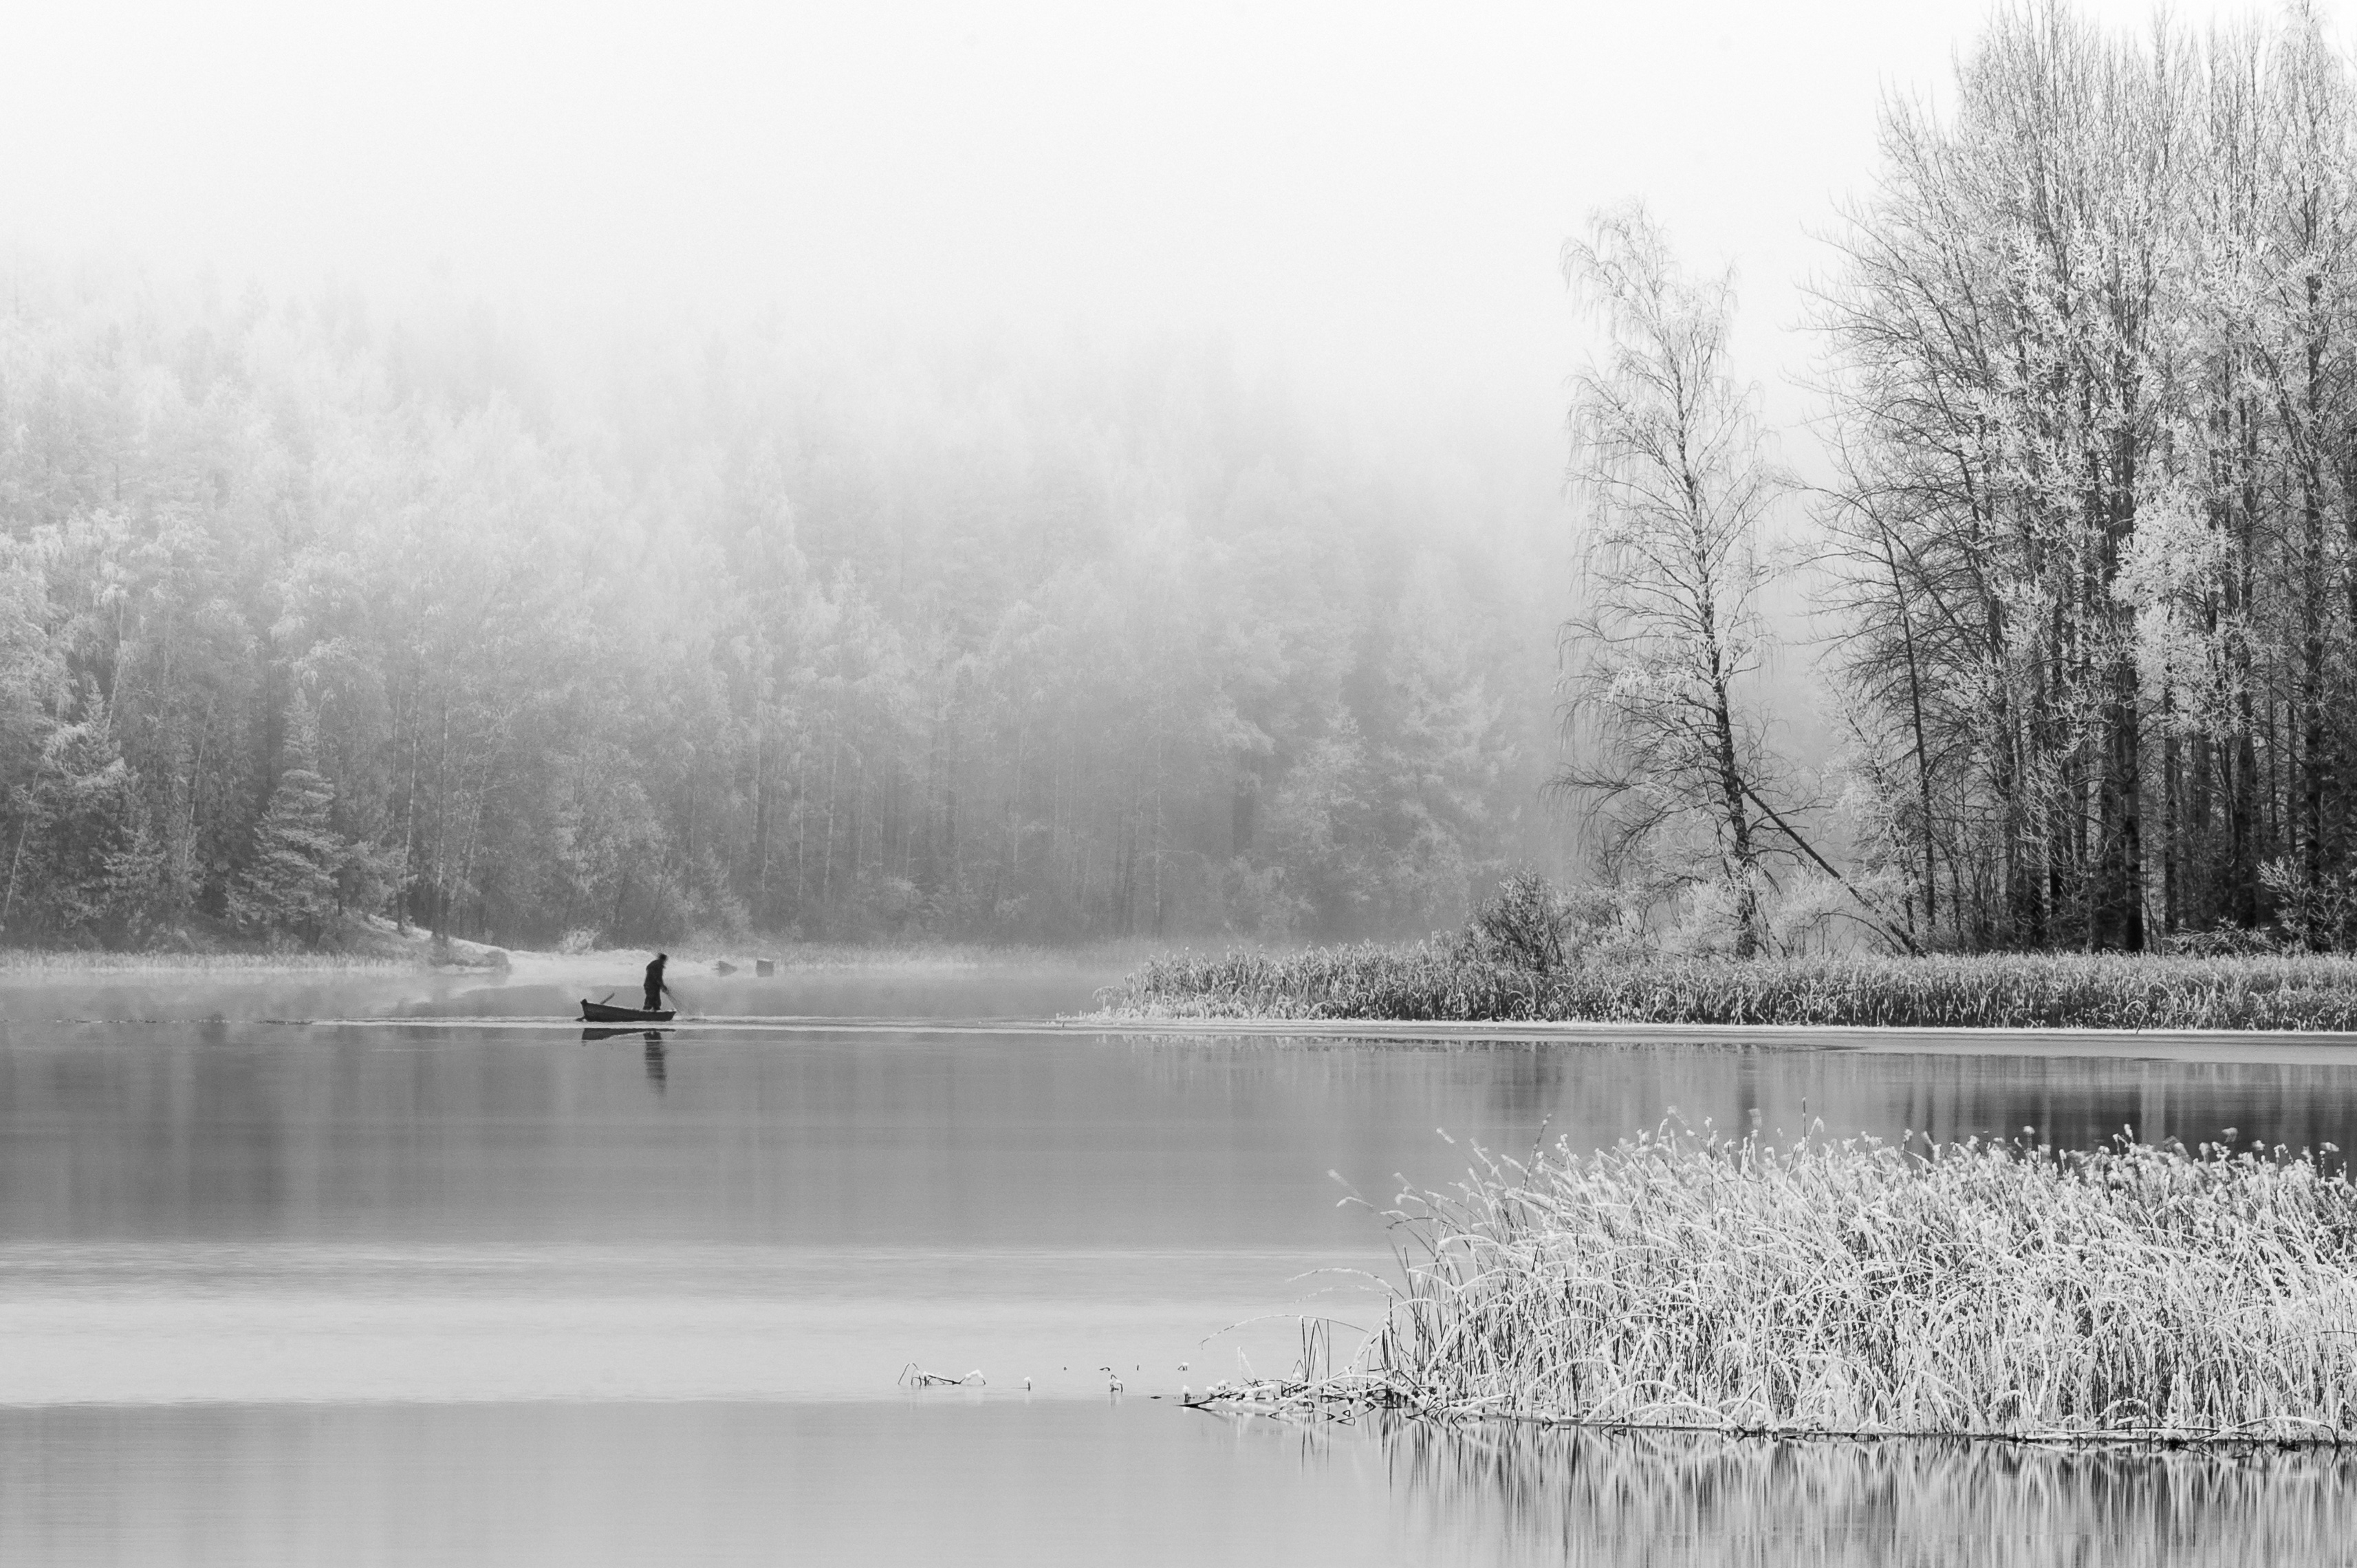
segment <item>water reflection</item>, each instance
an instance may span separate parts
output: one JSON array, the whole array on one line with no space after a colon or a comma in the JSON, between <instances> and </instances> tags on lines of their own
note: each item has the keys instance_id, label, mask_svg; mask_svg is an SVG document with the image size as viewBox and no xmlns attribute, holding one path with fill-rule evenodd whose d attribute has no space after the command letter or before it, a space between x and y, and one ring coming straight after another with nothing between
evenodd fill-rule
<instances>
[{"instance_id":1,"label":"water reflection","mask_svg":"<svg viewBox=\"0 0 2357 1568\"><path fill-rule=\"evenodd\" d=\"M643 1062L646 1079L660 1098L667 1088L667 1059L664 1032L657 1029L638 1030L615 1027L592 1027L582 1030L581 1037L584 1042L597 1042L636 1035L644 1039Z\"/></svg>"},{"instance_id":2,"label":"water reflection","mask_svg":"<svg viewBox=\"0 0 2357 1568\"><path fill-rule=\"evenodd\" d=\"M2351 1473L2339 1458L1783 1445L1551 1434L1234 1427L1172 1408L1179 1386L1290 1356L1288 1327L1202 1343L1215 1329L1308 1305L1321 1265L1386 1266L1381 1225L1335 1203L1334 1170L1372 1197L1459 1179L1472 1142L1519 1154L1544 1133L1596 1147L1675 1116L1735 1131L2013 1135L2091 1145L2116 1133L2357 1146L2357 1053L2126 1057L1900 1053L1713 1043L1407 1043L1110 1037L1069 1029L996 1034L475 1026L468 1015L569 1013L577 986L453 982L404 1000L447 1021L353 1028L255 1023L373 1010L407 980L163 994L13 990L0 1005L0 1561L608 1561L614 1477L654 1466L663 1487L628 1500L651 1562L763 1560L788 1540L819 1561L1520 1562L2270 1562L2326 1557L2357 1529ZM697 1002L736 1011L1040 1015L1076 983L1071 971L1004 983L705 980ZM1038 1400L873 1403L909 1358L1038 1383ZM354 1498L408 1520L464 1519L457 1535L371 1554ZM1129 1366L1127 1401L1107 1402L1098 1365Z\"/></svg>"},{"instance_id":3,"label":"water reflection","mask_svg":"<svg viewBox=\"0 0 2357 1568\"><path fill-rule=\"evenodd\" d=\"M2350 1561L2357 1485L2345 1455L2058 1451L1941 1444L1780 1444L1691 1436L1301 1427L1221 1419L1132 1398L1028 1402L965 1390L941 1397L854 1403L613 1402L190 1403L143 1410L89 1405L0 1410L0 1467L11 1502L0 1514L0 1561L59 1564L181 1563L205 1568L496 1563L506 1568L674 1563L1175 1564L1239 1562L1365 1568L1582 1563L1714 1565L2055 1564L2214 1568Z\"/></svg>"},{"instance_id":4,"label":"water reflection","mask_svg":"<svg viewBox=\"0 0 2357 1568\"><path fill-rule=\"evenodd\" d=\"M0 1520L0 1562L69 1568L169 1563L180 1568L414 1568L496 1563L500 1568L677 1568L677 1564L860 1564L877 1567L1189 1568L1228 1563L1373 1568L1420 1562L1394 1543L1378 1476L1312 1475L1283 1456L1239 1455L1199 1418L1146 1402L994 1400L968 1389L942 1397L859 1404L606 1402L447 1405L195 1405L133 1412L93 1407L0 1412L0 1476L11 1484Z\"/></svg>"},{"instance_id":5,"label":"water reflection","mask_svg":"<svg viewBox=\"0 0 2357 1568\"><path fill-rule=\"evenodd\" d=\"M1819 1122L1829 1134L2009 1135L2026 1125L2061 1145L2094 1145L2130 1123L2144 1136L2199 1143L2234 1126L2244 1139L2357 1149L2357 1067L2298 1063L1901 1055L1684 1044L1458 1047L1104 1039L1071 1032L968 1036L664 1033L664 1055L583 1047L581 1032L310 1028L193 1022L155 1025L11 1025L0 1055L0 1240L724 1240L769 1245L1384 1249L1381 1230L1360 1211L1335 1209L1332 1170L1373 1198L1461 1178L1470 1141L1519 1155L1543 1134L1597 1147L1678 1116L1789 1135ZM692 1038L696 1072L672 1082L667 1049Z\"/></svg>"},{"instance_id":6,"label":"water reflection","mask_svg":"<svg viewBox=\"0 0 2357 1568\"><path fill-rule=\"evenodd\" d=\"M1507 1154L1523 1153L1540 1134L1597 1148L1672 1119L1734 1133L1928 1137L1943 1143L2023 1134L2062 1147L2095 1147L2128 1128L2146 1141L2212 1142L2227 1131L2298 1148L2357 1147L2357 1064L2300 1056L2254 1060L2226 1044L2213 1059L1922 1052L1888 1053L1727 1042L1368 1042L1314 1038L1211 1040L1174 1036L1125 1044L1149 1075L1176 1093L1196 1097L1222 1090L1240 1100L1293 1096L1311 1119L1349 1115L1358 1129L1394 1129L1366 1159L1340 1167L1361 1185L1403 1167L1376 1162L1406 1155L1412 1182L1450 1181L1464 1167L1463 1152L1431 1136L1434 1127ZM1416 1121L1415 1140L1397 1140Z\"/></svg>"},{"instance_id":7,"label":"water reflection","mask_svg":"<svg viewBox=\"0 0 2357 1568\"><path fill-rule=\"evenodd\" d=\"M0 1025L71 1020L154 1021L437 1017L574 1017L581 996L635 995L639 976L604 961L530 959L507 974L425 972L400 967L283 972L235 971L11 972L0 974ZM1074 960L1023 965L913 966L878 971L786 968L768 976L744 973L700 978L694 986L695 1010L707 1015L1046 1018L1089 1010L1095 992L1121 976L1119 962Z\"/></svg>"},{"instance_id":8,"label":"water reflection","mask_svg":"<svg viewBox=\"0 0 2357 1568\"><path fill-rule=\"evenodd\" d=\"M1381 1456L1399 1526L1436 1561L1614 1563L1618 1564L2269 1564L2346 1561L2357 1516L2357 1457L2330 1449L2229 1453L2130 1448L2073 1449L1940 1442L1781 1442L1684 1434L1605 1434L1500 1425L1450 1429L1383 1422L1358 1427L1294 1428L1306 1468L1362 1468L1370 1451Z\"/></svg>"}]
</instances>

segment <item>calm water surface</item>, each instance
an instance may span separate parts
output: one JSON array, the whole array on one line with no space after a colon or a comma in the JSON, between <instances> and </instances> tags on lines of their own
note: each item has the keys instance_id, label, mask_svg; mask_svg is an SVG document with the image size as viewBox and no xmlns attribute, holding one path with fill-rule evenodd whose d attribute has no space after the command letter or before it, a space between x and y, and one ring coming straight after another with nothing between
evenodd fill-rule
<instances>
[{"instance_id":1,"label":"calm water surface","mask_svg":"<svg viewBox=\"0 0 2357 1568\"><path fill-rule=\"evenodd\" d=\"M632 977L360 978L0 985L0 1562L221 1563L2262 1563L2357 1561L2357 1467L2333 1456L2244 1458L1277 1426L1178 1410L1180 1387L1288 1362L1301 1310L1366 1322L1383 1233L1347 1197L1455 1180L1473 1143L1520 1152L1542 1135L1601 1145L1674 1114L1732 1128L2037 1135L2082 1145L2117 1133L2357 1146L2357 1066L2341 1053L2230 1049L2163 1060L1695 1045L1415 1046L941 1031L925 1020L1036 1019L1083 1008L1106 974L1058 969L768 981L679 977L699 1013L901 1020L903 1027L608 1035L525 1024ZM895 1381L909 1362L986 1383L909 1393Z\"/></svg>"}]
</instances>

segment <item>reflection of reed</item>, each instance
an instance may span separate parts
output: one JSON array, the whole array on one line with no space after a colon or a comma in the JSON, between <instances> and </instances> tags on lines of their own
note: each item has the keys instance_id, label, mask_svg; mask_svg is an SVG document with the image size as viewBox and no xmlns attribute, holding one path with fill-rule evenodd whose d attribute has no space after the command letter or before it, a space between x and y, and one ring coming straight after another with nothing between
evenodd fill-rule
<instances>
[{"instance_id":1,"label":"reflection of reed","mask_svg":"<svg viewBox=\"0 0 2357 1568\"><path fill-rule=\"evenodd\" d=\"M2351 1561L2357 1522L2357 1455L2332 1450L2216 1452L2137 1448L2063 1449L1937 1441L1794 1442L1684 1434L1628 1434L1496 1424L1454 1426L1385 1418L1356 1426L1304 1429L1310 1463L1344 1461L1377 1444L1390 1473L1394 1507L1424 1561L1730 1564L2266 1564Z\"/></svg>"},{"instance_id":2,"label":"reflection of reed","mask_svg":"<svg viewBox=\"0 0 2357 1568\"><path fill-rule=\"evenodd\" d=\"M1717 1042L1369 1041L1330 1037L1161 1036L1120 1039L1156 1085L1190 1090L1208 1084L1322 1097L1395 1084L1410 1061L1422 1080L1453 1093L1433 1108L1451 1132L1514 1146L1543 1121L1598 1148L1675 1109L1689 1122L1794 1134L1820 1121L1835 1136L1862 1132L1890 1138L1908 1129L1943 1144L2036 1129L2036 1141L2060 1148L2098 1147L2128 1125L2145 1141L2217 1142L2224 1128L2294 1148L2357 1147L2347 1067L2249 1061L2217 1062L1970 1054L1881 1056ZM1388 1172L1351 1172L1359 1180Z\"/></svg>"}]
</instances>

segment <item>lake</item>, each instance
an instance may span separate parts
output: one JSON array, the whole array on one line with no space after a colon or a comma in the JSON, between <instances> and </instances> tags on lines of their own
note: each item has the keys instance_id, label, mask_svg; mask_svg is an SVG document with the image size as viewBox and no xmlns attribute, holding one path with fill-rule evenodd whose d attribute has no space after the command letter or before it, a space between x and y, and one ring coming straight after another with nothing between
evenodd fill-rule
<instances>
[{"instance_id":1,"label":"lake","mask_svg":"<svg viewBox=\"0 0 2357 1568\"><path fill-rule=\"evenodd\" d=\"M2357 1532L2357 1464L2337 1456L2087 1452L1271 1423L1179 1409L1181 1389L1290 1363L1302 1312L1368 1323L1389 1254L1374 1201L1461 1176L1475 1146L1522 1154L1542 1136L1597 1146L1674 1117L1731 1129L2016 1135L2081 1146L2117 1133L2357 1146L2357 1055L2301 1046L2055 1054L1711 1043L1397 1043L1145 1036L1007 1026L1081 1010L1113 975L1073 967L677 979L701 1015L797 1017L793 1029L685 1026L655 1037L539 1022L635 978L529 969L503 981L385 973L0 982L0 1561L70 1563L2263 1563L2347 1561ZM912 1391L909 1365L981 1382Z\"/></svg>"}]
</instances>

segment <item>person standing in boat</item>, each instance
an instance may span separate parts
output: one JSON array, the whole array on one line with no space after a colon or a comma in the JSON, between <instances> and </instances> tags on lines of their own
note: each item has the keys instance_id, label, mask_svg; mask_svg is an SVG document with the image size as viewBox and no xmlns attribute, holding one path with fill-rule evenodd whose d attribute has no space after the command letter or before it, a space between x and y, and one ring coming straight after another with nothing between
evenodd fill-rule
<instances>
[{"instance_id":1,"label":"person standing in boat","mask_svg":"<svg viewBox=\"0 0 2357 1568\"><path fill-rule=\"evenodd\" d=\"M644 979L644 1011L651 1012L661 1010L662 997L669 992L663 976L668 956L659 951L646 969Z\"/></svg>"}]
</instances>

